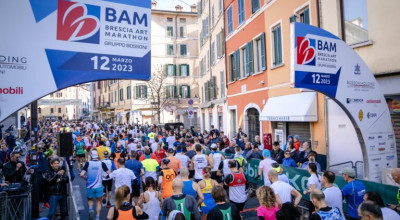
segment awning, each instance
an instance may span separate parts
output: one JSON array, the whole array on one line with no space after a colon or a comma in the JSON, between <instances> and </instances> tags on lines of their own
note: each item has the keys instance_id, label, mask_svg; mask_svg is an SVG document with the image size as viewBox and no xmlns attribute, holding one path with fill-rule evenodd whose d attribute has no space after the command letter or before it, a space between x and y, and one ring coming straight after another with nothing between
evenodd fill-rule
<instances>
[{"instance_id":1,"label":"awning","mask_svg":"<svg viewBox=\"0 0 400 220\"><path fill-rule=\"evenodd\" d=\"M318 120L317 107L317 96L316 92L304 92L302 93L269 98L263 110L260 115L260 120L265 121L276 121L309 122L313 122Z\"/></svg>"}]
</instances>

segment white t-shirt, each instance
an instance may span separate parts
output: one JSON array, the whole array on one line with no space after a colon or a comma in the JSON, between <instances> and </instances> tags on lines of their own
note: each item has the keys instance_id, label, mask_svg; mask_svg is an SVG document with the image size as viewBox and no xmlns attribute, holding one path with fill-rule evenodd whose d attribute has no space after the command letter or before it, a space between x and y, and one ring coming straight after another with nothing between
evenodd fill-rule
<instances>
[{"instance_id":1,"label":"white t-shirt","mask_svg":"<svg viewBox=\"0 0 400 220\"><path fill-rule=\"evenodd\" d=\"M190 167L188 166L190 161L191 161L189 157L184 154L178 153L174 156L179 159L182 165L182 167Z\"/></svg>"},{"instance_id":2,"label":"white t-shirt","mask_svg":"<svg viewBox=\"0 0 400 220\"><path fill-rule=\"evenodd\" d=\"M309 188L311 184L314 184L317 189L321 189L322 187L320 178L317 177L316 174L312 174L308 179L307 186Z\"/></svg>"},{"instance_id":3,"label":"white t-shirt","mask_svg":"<svg viewBox=\"0 0 400 220\"><path fill-rule=\"evenodd\" d=\"M111 173L109 176L115 181L115 188L118 188L124 185L126 185L129 187L130 191L131 192L132 192L131 185L131 181L135 179L136 179L136 177L134 173L130 169L124 168L119 168Z\"/></svg>"},{"instance_id":4,"label":"white t-shirt","mask_svg":"<svg viewBox=\"0 0 400 220\"><path fill-rule=\"evenodd\" d=\"M275 163L277 162L269 158L267 158L263 160L259 163L259 169L263 169L263 175L264 181L264 185L269 186L271 185L271 183L268 178L268 172L269 172L271 168L271 164Z\"/></svg>"},{"instance_id":5,"label":"white t-shirt","mask_svg":"<svg viewBox=\"0 0 400 220\"><path fill-rule=\"evenodd\" d=\"M175 142L175 136L168 136L166 140L166 141L168 144L168 148L173 148L174 146L173 145Z\"/></svg>"},{"instance_id":6,"label":"white t-shirt","mask_svg":"<svg viewBox=\"0 0 400 220\"><path fill-rule=\"evenodd\" d=\"M326 189L322 192L324 193L327 206L334 208L335 207L339 209L342 215L342 219L345 220L344 214L343 211L343 202L342 194L341 190L337 187L335 186L331 186L333 187L325 188Z\"/></svg>"},{"instance_id":7,"label":"white t-shirt","mask_svg":"<svg viewBox=\"0 0 400 220\"><path fill-rule=\"evenodd\" d=\"M389 208L385 207L383 208L381 208L382 214L383 216L383 220L400 220L400 215L398 214L393 210Z\"/></svg>"},{"instance_id":8,"label":"white t-shirt","mask_svg":"<svg viewBox=\"0 0 400 220\"><path fill-rule=\"evenodd\" d=\"M129 149L128 153L130 153L132 151L136 151L137 147L137 144L132 142L133 143L128 144L128 151Z\"/></svg>"},{"instance_id":9,"label":"white t-shirt","mask_svg":"<svg viewBox=\"0 0 400 220\"><path fill-rule=\"evenodd\" d=\"M291 202L292 198L291 196L291 192L294 188L290 185L289 184L278 180L269 186L273 189L273 190L275 194L278 194L281 200L282 204L287 202Z\"/></svg>"}]
</instances>

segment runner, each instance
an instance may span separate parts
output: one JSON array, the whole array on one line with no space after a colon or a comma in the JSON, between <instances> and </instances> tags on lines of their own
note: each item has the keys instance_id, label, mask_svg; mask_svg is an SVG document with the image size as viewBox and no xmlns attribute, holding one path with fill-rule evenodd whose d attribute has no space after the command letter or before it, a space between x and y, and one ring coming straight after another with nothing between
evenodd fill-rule
<instances>
[{"instance_id":1,"label":"runner","mask_svg":"<svg viewBox=\"0 0 400 220\"><path fill-rule=\"evenodd\" d=\"M244 174L237 169L237 162L234 160L230 160L228 164L229 167L232 173L225 177L225 184L229 186L229 196L230 202L236 206L239 211L243 211L244 205L247 199L245 188L246 188L246 180Z\"/></svg>"},{"instance_id":2,"label":"runner","mask_svg":"<svg viewBox=\"0 0 400 220\"><path fill-rule=\"evenodd\" d=\"M211 179L215 180L219 183L222 183L222 176L219 176L217 175L218 167L220 164L225 158L219 150L221 150L221 147L218 151L217 145L216 144L212 144L211 147L212 153L211 151L210 162L210 166L212 167L211 172Z\"/></svg>"},{"instance_id":3,"label":"runner","mask_svg":"<svg viewBox=\"0 0 400 220\"><path fill-rule=\"evenodd\" d=\"M85 147L85 143L81 138L80 136L76 136L78 137L74 140L75 152L76 158L77 156L78 168L79 172L83 171L82 170L83 164L84 164L86 160L85 157L86 157L85 152L86 154Z\"/></svg>"},{"instance_id":4,"label":"runner","mask_svg":"<svg viewBox=\"0 0 400 220\"><path fill-rule=\"evenodd\" d=\"M132 181L136 179L136 177L134 173L131 170L127 168L125 168L125 159L122 157L121 156L118 160L118 169L114 171L109 175L111 177L110 178L114 179L115 183L115 187L118 188L124 185L128 186L131 194L132 192Z\"/></svg>"},{"instance_id":5,"label":"runner","mask_svg":"<svg viewBox=\"0 0 400 220\"><path fill-rule=\"evenodd\" d=\"M102 184L104 188L103 191L102 203L105 204L107 201L107 208L110 208L111 206L111 202L110 204L112 193L112 185L113 181L112 180L106 172L103 172L102 179ZM104 151L103 155L104 159L102 161L107 167L110 172L112 172L117 169L113 161L109 159L109 154L111 154L107 151Z\"/></svg>"},{"instance_id":6,"label":"runner","mask_svg":"<svg viewBox=\"0 0 400 220\"><path fill-rule=\"evenodd\" d=\"M152 220L158 220L160 215L161 209L161 205L163 201L163 199L161 193L155 190L156 188L156 183L153 178L149 177L148 176L145 180L145 184L146 190L140 197L138 203L138 205L143 207L143 211L147 213L149 215L149 219Z\"/></svg>"},{"instance_id":7,"label":"runner","mask_svg":"<svg viewBox=\"0 0 400 220\"><path fill-rule=\"evenodd\" d=\"M212 190L211 194L216 204L216 206L210 210L207 216L207 220L242 220L240 213L236 206L230 203L226 203L226 197L227 195L225 190L220 186L215 186Z\"/></svg>"},{"instance_id":8,"label":"runner","mask_svg":"<svg viewBox=\"0 0 400 220\"><path fill-rule=\"evenodd\" d=\"M158 179L158 184L159 186L162 190L162 195L164 199L168 198L169 197L173 194L172 189L172 183L175 178L176 178L177 174L172 168L169 168L169 165L170 161L168 158L164 158L161 163L162 169L160 173L160 175Z\"/></svg>"},{"instance_id":9,"label":"runner","mask_svg":"<svg viewBox=\"0 0 400 220\"><path fill-rule=\"evenodd\" d=\"M136 179L132 181L131 185L132 189L132 197L134 202L137 203L138 197L140 196L141 182L141 177L144 176L144 169L142 163L136 160L137 156L137 154L135 151L131 151L130 154L130 158L132 159L127 160L125 163L126 168L130 169L135 175L136 177Z\"/></svg>"},{"instance_id":10,"label":"runner","mask_svg":"<svg viewBox=\"0 0 400 220\"><path fill-rule=\"evenodd\" d=\"M205 167L204 169L203 167L203 173L204 179L198 183L200 187L204 197L204 201L201 205L201 211L205 214L204 217L207 216L207 215L211 209L215 207L216 204L215 203L213 199L211 194L213 187L214 187L219 184L214 180L211 179L211 170L209 167Z\"/></svg>"},{"instance_id":11,"label":"runner","mask_svg":"<svg viewBox=\"0 0 400 220\"><path fill-rule=\"evenodd\" d=\"M86 195L88 200L89 212L89 219L91 220L96 219L94 220L99 220L101 208L101 203L103 192L103 188L102 183L100 180L102 177L103 171L110 175L110 172L107 167L106 164L98 160L99 158L98 154L96 150L91 150L91 161L85 163L85 164L80 175L83 179L87 180L86 189ZM93 207L94 203L94 199L96 202L96 212Z\"/></svg>"},{"instance_id":12,"label":"runner","mask_svg":"<svg viewBox=\"0 0 400 220\"><path fill-rule=\"evenodd\" d=\"M198 182L204 179L203 175L202 174L203 168L207 167L209 164L209 159L207 155L202 154L202 147L199 143L195 145L196 155L192 158L192 162L194 167L195 174L194 175L194 179L197 183Z\"/></svg>"},{"instance_id":13,"label":"runner","mask_svg":"<svg viewBox=\"0 0 400 220\"><path fill-rule=\"evenodd\" d=\"M181 170L181 178L183 182L184 186L182 190L182 192L186 195L190 195L194 197L196 199L197 197L198 201L197 199L198 204L202 204L203 200L204 202L204 197L202 191L200 187L197 183L192 180L189 180L189 170L185 167L184 166Z\"/></svg>"}]
</instances>

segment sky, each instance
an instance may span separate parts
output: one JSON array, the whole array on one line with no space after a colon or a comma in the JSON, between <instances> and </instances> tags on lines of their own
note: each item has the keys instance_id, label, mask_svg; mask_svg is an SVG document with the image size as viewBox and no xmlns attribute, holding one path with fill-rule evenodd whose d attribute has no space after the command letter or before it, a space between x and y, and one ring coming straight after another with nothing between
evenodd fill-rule
<instances>
[{"instance_id":1,"label":"sky","mask_svg":"<svg viewBox=\"0 0 400 220\"><path fill-rule=\"evenodd\" d=\"M183 7L183 11L190 11L190 5L195 4L197 5L198 0L156 0L157 2L157 9L162 10L175 10L175 6L179 4L180 5ZM188 4L185 4L186 3Z\"/></svg>"}]
</instances>

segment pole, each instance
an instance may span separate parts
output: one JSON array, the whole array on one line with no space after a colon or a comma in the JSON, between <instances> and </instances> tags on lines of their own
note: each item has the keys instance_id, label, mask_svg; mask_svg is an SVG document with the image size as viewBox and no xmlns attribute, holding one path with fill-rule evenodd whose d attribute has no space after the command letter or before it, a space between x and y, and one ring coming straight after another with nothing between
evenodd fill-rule
<instances>
[{"instance_id":1,"label":"pole","mask_svg":"<svg viewBox=\"0 0 400 220\"><path fill-rule=\"evenodd\" d=\"M35 135L34 136L35 138L35 142L37 141L38 123L38 104L37 100L31 103L31 129L31 134ZM33 133L32 132L33 130Z\"/></svg>"}]
</instances>

